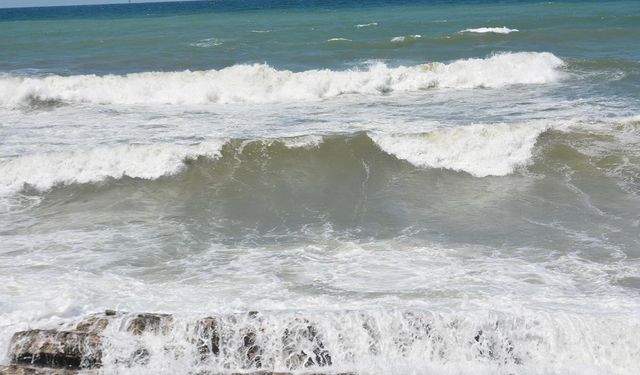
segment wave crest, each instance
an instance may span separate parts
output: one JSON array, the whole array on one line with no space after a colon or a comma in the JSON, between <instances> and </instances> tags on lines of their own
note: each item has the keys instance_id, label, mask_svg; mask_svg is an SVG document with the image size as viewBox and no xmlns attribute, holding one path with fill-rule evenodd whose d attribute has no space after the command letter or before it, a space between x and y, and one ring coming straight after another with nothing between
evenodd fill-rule
<instances>
[{"instance_id":1,"label":"wave crest","mask_svg":"<svg viewBox=\"0 0 640 375\"><path fill-rule=\"evenodd\" d=\"M412 42L422 37L421 35L417 34L413 35L399 36L397 36L391 39L390 41L393 43L399 43Z\"/></svg>"},{"instance_id":2,"label":"wave crest","mask_svg":"<svg viewBox=\"0 0 640 375\"><path fill-rule=\"evenodd\" d=\"M354 25L355 28L362 28L378 26L378 23L376 22L369 22L371 23L359 24Z\"/></svg>"},{"instance_id":3,"label":"wave crest","mask_svg":"<svg viewBox=\"0 0 640 375\"><path fill-rule=\"evenodd\" d=\"M382 150L419 167L440 168L466 172L476 177L497 176L502 176L510 174L519 166L527 165L531 161L533 148L539 135L547 129L543 126L497 124L499 125L476 125L465 127L441 129L427 133L415 134L373 135L373 139Z\"/></svg>"},{"instance_id":4,"label":"wave crest","mask_svg":"<svg viewBox=\"0 0 640 375\"><path fill-rule=\"evenodd\" d=\"M491 125L477 125L455 128L442 128L419 134L359 134L343 136L327 136L309 135L297 137L276 139L225 140L217 139L195 145L161 144L140 144L93 148L95 149L43 153L23 156L11 159L0 160L0 195L9 195L27 188L45 191L59 185L79 184L97 182L112 178L118 179L126 177L154 180L164 176L175 175L183 170L188 161L203 157L216 160L246 160L260 164L266 160L308 157L330 167L332 158L339 156L345 160L352 160L355 154L383 154L406 161L418 168L439 168L466 172L475 177L504 176L514 172L517 167L529 164L532 158L532 151L538 137L547 127L523 124L517 125L495 124Z\"/></svg>"},{"instance_id":5,"label":"wave crest","mask_svg":"<svg viewBox=\"0 0 640 375\"><path fill-rule=\"evenodd\" d=\"M337 173L352 177L363 172L362 167L388 171L407 168L441 169L464 173L476 178L511 175L525 166L534 173L546 173L568 165L575 173L591 166L620 180L623 185L637 186L638 169L637 140L627 129L637 130L636 122L623 122L620 129L609 127L603 132L582 129L580 124L558 123L477 124L459 127L438 128L422 133L357 133L345 135L303 135L294 137L266 139L213 139L199 144L187 145L162 143L103 146L92 149L41 153L0 160L0 196L9 196L24 190L46 191L61 185L83 184L127 177L152 180L184 172L196 180L213 178L217 182L224 179L229 167L233 170L244 169L248 174L265 173L264 177L302 175L316 176L316 172L323 171L328 176ZM619 136L628 140L621 145L617 140Z\"/></svg>"},{"instance_id":6,"label":"wave crest","mask_svg":"<svg viewBox=\"0 0 640 375\"><path fill-rule=\"evenodd\" d=\"M512 29L502 26L504 27L486 27L467 29L460 31L460 33L489 33L508 34L513 32L517 32L520 30L516 29Z\"/></svg>"},{"instance_id":7,"label":"wave crest","mask_svg":"<svg viewBox=\"0 0 640 375\"><path fill-rule=\"evenodd\" d=\"M196 145L154 144L135 144L112 147L100 147L89 150L82 150L44 153L29 155L7 160L0 160L0 194L9 194L23 189L26 185L39 190L47 190L57 185L66 185L74 183L85 183L101 181L107 178L121 178L125 176L144 179L156 179L163 176L177 173L185 166L184 161L202 156L218 157L224 140L214 140Z\"/></svg>"},{"instance_id":8,"label":"wave crest","mask_svg":"<svg viewBox=\"0 0 640 375\"><path fill-rule=\"evenodd\" d=\"M458 60L451 63L433 63L424 65L391 67L378 62L365 70L332 71L327 69L298 72L276 69L265 64L237 65L219 70L171 72L151 72L104 76L90 75L34 77L23 77L13 76L0 78L0 106L12 108L45 102L80 103L126 105L199 105L215 103L262 103L321 100L347 94L386 94L390 92L416 91L432 88L496 88L519 84L540 84L553 82L561 78L562 60L550 53L521 52L497 54L489 57Z\"/></svg>"}]
</instances>

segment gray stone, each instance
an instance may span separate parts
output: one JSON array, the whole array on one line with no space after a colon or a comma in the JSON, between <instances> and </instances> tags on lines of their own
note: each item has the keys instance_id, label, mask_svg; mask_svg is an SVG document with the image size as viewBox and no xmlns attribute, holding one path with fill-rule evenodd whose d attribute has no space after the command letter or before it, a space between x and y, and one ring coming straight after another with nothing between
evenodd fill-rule
<instances>
[{"instance_id":1,"label":"gray stone","mask_svg":"<svg viewBox=\"0 0 640 375\"><path fill-rule=\"evenodd\" d=\"M165 314L160 314L144 313L142 314L138 314L128 321L126 330L135 335L140 335L144 333L150 333L157 334L161 333L165 334L170 330L172 321L173 319L171 315Z\"/></svg>"},{"instance_id":2,"label":"gray stone","mask_svg":"<svg viewBox=\"0 0 640 375\"><path fill-rule=\"evenodd\" d=\"M217 319L212 317L208 317L197 321L194 331L195 344L201 357L201 360L205 360L212 355L218 355L220 351L220 338Z\"/></svg>"},{"instance_id":3,"label":"gray stone","mask_svg":"<svg viewBox=\"0 0 640 375\"><path fill-rule=\"evenodd\" d=\"M96 373L93 371L85 371L79 372L75 370L62 369L58 369L43 367L37 367L22 365L18 365L14 364L12 365L4 366L0 366L0 375L82 375L92 375Z\"/></svg>"},{"instance_id":4,"label":"gray stone","mask_svg":"<svg viewBox=\"0 0 640 375\"><path fill-rule=\"evenodd\" d=\"M288 368L295 369L302 367L309 367L314 365L322 367L331 365L332 361L331 357L323 342L322 338L314 324L305 319L298 319L293 321L288 328L284 331L282 339L284 347L284 353L287 357L286 363ZM303 341L307 347L312 347L312 352L308 353L303 350L299 351L294 350L302 345Z\"/></svg>"},{"instance_id":5,"label":"gray stone","mask_svg":"<svg viewBox=\"0 0 640 375\"><path fill-rule=\"evenodd\" d=\"M100 336L94 333L75 331L41 330L31 330L18 332L11 338L10 351L13 363L18 363L61 368L75 369L96 367L100 365L102 354Z\"/></svg>"}]
</instances>

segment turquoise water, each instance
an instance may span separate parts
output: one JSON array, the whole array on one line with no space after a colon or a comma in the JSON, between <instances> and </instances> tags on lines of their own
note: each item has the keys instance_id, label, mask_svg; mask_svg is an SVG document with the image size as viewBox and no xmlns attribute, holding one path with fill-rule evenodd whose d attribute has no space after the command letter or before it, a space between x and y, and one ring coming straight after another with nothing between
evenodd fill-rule
<instances>
[{"instance_id":1,"label":"turquoise water","mask_svg":"<svg viewBox=\"0 0 640 375\"><path fill-rule=\"evenodd\" d=\"M359 374L635 374L640 372L640 47L640 2L390 1L217 1L0 10L0 237L0 353L7 353L12 333L30 327L53 327L105 309L175 313L176 328L166 335L135 338L116 329L107 332L103 373L171 373L248 370L355 372ZM183 329L200 317L214 315L224 321L225 340L219 353L203 361ZM312 323L332 360L300 368L287 357L295 351L315 351L318 340L284 344L281 335ZM242 341L246 330L260 332L261 363L247 362ZM138 363L129 354L142 344L151 355ZM259 320L243 315L246 311L261 311Z\"/></svg>"},{"instance_id":2,"label":"turquoise water","mask_svg":"<svg viewBox=\"0 0 640 375\"><path fill-rule=\"evenodd\" d=\"M304 70L320 68L343 69L372 60L382 60L394 65L441 61L483 56L500 51L547 51L579 63L607 64L633 67L640 57L637 38L640 33L640 18L637 1L596 2L498 2L484 1L462 2L422 1L405 3L342 1L312 2L224 1L95 6L45 9L1 10L3 34L12 36L2 40L3 57L0 67L3 71L30 69L67 74L94 73L98 74L131 72L218 69L237 64L265 62L279 69ZM501 34L459 34L462 29L505 26L521 30L508 36ZM423 37L409 43L391 44L392 37L418 34ZM326 43L330 38L347 38L350 42ZM379 23L368 27L354 26Z\"/></svg>"}]
</instances>

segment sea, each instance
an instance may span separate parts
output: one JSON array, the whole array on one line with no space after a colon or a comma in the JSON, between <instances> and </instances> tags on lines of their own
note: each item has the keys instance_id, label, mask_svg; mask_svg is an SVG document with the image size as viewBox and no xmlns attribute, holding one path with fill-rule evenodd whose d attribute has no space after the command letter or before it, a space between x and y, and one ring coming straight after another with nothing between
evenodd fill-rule
<instances>
[{"instance_id":1,"label":"sea","mask_svg":"<svg viewBox=\"0 0 640 375\"><path fill-rule=\"evenodd\" d=\"M102 374L192 374L264 371L335 374L640 374L640 1L348 0L219 0L206 1L0 9L0 364L10 362L10 336L25 329L56 327L106 309L173 314L174 330L136 336L115 328L104 332ZM184 329L207 315L221 319L220 353L203 359ZM246 361L247 330L255 333L261 361ZM130 360L126 353L135 345L145 346L145 360ZM330 354L330 360L318 360L318 347ZM307 356L292 362L292 352Z\"/></svg>"}]
</instances>

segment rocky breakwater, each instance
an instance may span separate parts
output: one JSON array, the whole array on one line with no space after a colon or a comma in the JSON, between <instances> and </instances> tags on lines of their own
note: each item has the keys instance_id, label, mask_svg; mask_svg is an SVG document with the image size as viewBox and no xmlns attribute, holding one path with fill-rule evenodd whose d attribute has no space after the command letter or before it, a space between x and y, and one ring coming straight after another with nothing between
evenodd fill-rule
<instances>
[{"instance_id":1,"label":"rocky breakwater","mask_svg":"<svg viewBox=\"0 0 640 375\"><path fill-rule=\"evenodd\" d=\"M108 310L103 313L94 314L86 317L77 323L62 326L55 329L32 329L15 333L11 340L9 351L10 365L0 367L0 375L47 374L63 375L96 373L100 370L108 356L110 364L114 362L126 367L144 366L150 359L151 354L143 339L135 341L135 337L172 336L179 330L179 336L189 345L176 350L168 346L162 349L173 355L195 355L195 360L203 363L203 369L208 369L207 363L214 363L214 371L198 371L198 374L231 374L240 371L244 374L285 374L269 371L273 366L272 359L263 358L264 348L260 345L265 341L261 336L266 334L265 323L258 312L216 317L206 317L187 324L176 325L171 315L150 313L134 314ZM331 356L323 343L322 337L312 322L302 318L294 318L288 326L281 330L282 360L287 369L299 371L309 368L308 374L319 374L314 369L330 366L332 362ZM115 332L132 337L133 344L127 347L127 353L107 353L109 346L105 339L109 332ZM226 322L234 321L242 319L255 323L246 325L244 330L230 335L219 328ZM233 364L225 363L222 357L233 358ZM228 371L218 370L226 367Z\"/></svg>"}]
</instances>

